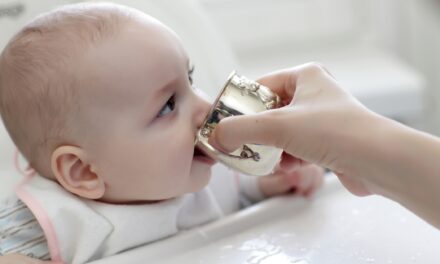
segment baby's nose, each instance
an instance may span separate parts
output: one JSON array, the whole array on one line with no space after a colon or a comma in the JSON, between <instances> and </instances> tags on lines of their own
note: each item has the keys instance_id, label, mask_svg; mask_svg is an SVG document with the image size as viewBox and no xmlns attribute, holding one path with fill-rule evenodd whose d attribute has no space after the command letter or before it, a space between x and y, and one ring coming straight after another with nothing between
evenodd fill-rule
<instances>
[{"instance_id":1,"label":"baby's nose","mask_svg":"<svg viewBox=\"0 0 440 264\"><path fill-rule=\"evenodd\" d=\"M209 101L209 99L207 95L203 92L202 91L198 91L196 97L194 112L194 122L197 128L201 127L203 122L211 109L212 105Z\"/></svg>"}]
</instances>

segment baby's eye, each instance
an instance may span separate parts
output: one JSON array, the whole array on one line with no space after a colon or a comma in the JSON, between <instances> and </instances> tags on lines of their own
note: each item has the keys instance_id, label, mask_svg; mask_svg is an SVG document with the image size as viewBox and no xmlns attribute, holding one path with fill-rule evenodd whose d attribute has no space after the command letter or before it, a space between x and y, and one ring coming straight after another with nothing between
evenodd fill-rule
<instances>
[{"instance_id":1,"label":"baby's eye","mask_svg":"<svg viewBox=\"0 0 440 264\"><path fill-rule=\"evenodd\" d=\"M166 103L160 111L157 116L157 117L161 117L168 114L174 110L175 106L175 101L174 94Z\"/></svg>"}]
</instances>

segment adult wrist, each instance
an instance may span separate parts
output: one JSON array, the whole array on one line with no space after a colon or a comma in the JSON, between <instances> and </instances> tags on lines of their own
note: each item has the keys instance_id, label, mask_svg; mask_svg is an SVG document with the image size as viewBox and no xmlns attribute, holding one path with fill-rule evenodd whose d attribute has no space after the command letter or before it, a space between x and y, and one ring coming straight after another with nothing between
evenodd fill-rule
<instances>
[{"instance_id":1,"label":"adult wrist","mask_svg":"<svg viewBox=\"0 0 440 264\"><path fill-rule=\"evenodd\" d=\"M390 138L395 137L395 121L384 117L368 110L362 110L362 111L350 113L346 120L346 125L341 130L339 137L336 141L341 143L336 149L335 160L337 160L334 168L335 172L349 176L363 183L370 192L383 195L384 180L381 176L386 168L393 162L392 158L394 150L390 145Z\"/></svg>"}]
</instances>

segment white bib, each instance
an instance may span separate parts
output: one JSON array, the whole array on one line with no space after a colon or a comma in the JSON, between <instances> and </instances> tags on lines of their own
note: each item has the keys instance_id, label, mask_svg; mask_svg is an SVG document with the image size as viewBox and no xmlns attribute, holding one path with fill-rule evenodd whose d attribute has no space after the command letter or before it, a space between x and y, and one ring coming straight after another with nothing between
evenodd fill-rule
<instances>
[{"instance_id":1,"label":"white bib","mask_svg":"<svg viewBox=\"0 0 440 264\"><path fill-rule=\"evenodd\" d=\"M64 190L59 184L37 175L28 178L19 185L16 191L17 195L29 208L36 217L44 232L47 240L50 253L53 261L61 261L65 263L83 263L109 256L125 250L149 243L174 234L181 230L187 229L216 219L222 216L222 212L208 187L196 193L186 194L180 197L156 203L137 205L117 205L83 199Z\"/></svg>"}]
</instances>

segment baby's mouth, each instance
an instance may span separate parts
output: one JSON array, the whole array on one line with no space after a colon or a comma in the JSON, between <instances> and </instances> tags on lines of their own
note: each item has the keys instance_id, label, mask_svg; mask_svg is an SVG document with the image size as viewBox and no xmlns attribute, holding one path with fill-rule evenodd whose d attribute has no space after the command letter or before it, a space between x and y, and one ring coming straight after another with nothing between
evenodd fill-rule
<instances>
[{"instance_id":1,"label":"baby's mouth","mask_svg":"<svg viewBox=\"0 0 440 264\"><path fill-rule=\"evenodd\" d=\"M193 159L195 159L199 161L201 161L210 165L212 165L216 163L216 161L207 155L197 146L194 147L194 152Z\"/></svg>"},{"instance_id":2,"label":"baby's mouth","mask_svg":"<svg viewBox=\"0 0 440 264\"><path fill-rule=\"evenodd\" d=\"M201 157L199 156L204 157L209 157L201 151L198 147L199 146L195 146L194 151L194 155L192 156L197 157Z\"/></svg>"}]
</instances>

